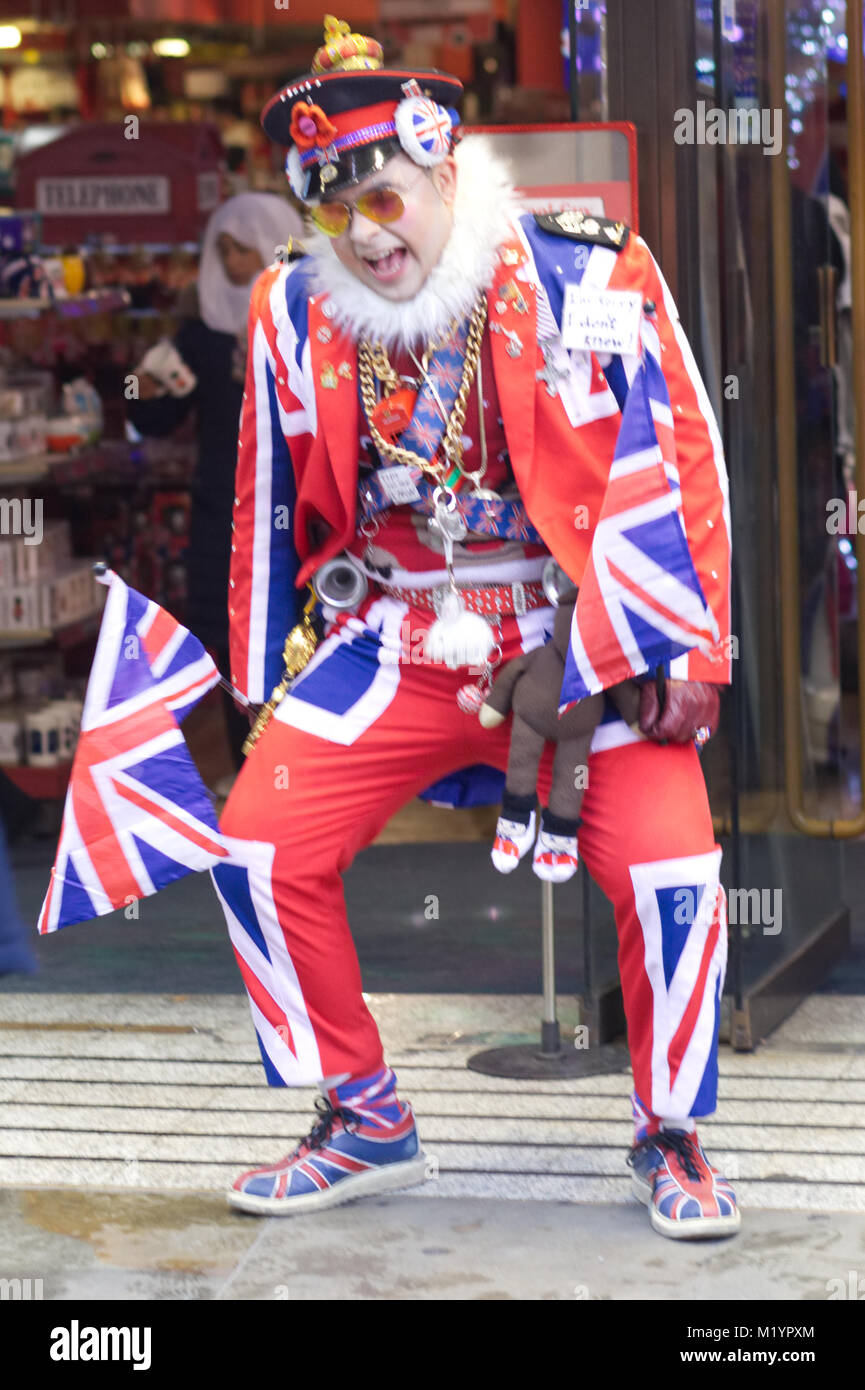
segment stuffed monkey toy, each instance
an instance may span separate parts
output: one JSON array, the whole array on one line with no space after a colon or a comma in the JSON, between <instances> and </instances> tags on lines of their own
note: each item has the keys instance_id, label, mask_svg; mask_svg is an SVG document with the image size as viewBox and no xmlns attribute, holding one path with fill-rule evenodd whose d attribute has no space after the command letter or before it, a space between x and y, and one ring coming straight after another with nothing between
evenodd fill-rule
<instances>
[{"instance_id":1,"label":"stuffed monkey toy","mask_svg":"<svg viewBox=\"0 0 865 1390\"><path fill-rule=\"evenodd\" d=\"M584 792L578 772L587 767L590 741L603 713L604 696L598 693L576 703L559 719L558 708L577 590L572 588L562 593L555 616L552 639L542 646L507 663L497 677L478 715L484 728L496 727L510 711L514 712L505 790L492 853L493 864L502 873L512 872L535 840L536 788L540 759L547 740L556 744L548 806L543 809L533 863L534 872L542 879L561 883L574 875L578 864L576 834ZM639 716L640 687L630 679L607 691L629 726L635 724Z\"/></svg>"}]
</instances>

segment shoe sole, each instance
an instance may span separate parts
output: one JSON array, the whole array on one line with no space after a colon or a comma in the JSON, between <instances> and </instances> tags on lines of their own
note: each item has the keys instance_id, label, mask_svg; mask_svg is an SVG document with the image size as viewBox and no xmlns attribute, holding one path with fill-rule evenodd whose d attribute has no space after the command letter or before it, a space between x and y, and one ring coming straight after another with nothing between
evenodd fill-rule
<instances>
[{"instance_id":1,"label":"shoe sole","mask_svg":"<svg viewBox=\"0 0 865 1390\"><path fill-rule=\"evenodd\" d=\"M288 1216L325 1208L387 1191L421 1184L427 1179L428 1161L426 1155L422 1154L415 1158L361 1173L355 1177L343 1179L326 1189L293 1197L264 1197L231 1189L226 1195L229 1205L239 1210L255 1214Z\"/></svg>"},{"instance_id":2,"label":"shoe sole","mask_svg":"<svg viewBox=\"0 0 865 1390\"><path fill-rule=\"evenodd\" d=\"M733 1236L738 1232L741 1224L741 1213L737 1209L734 1215L725 1217L693 1219L681 1221L663 1216L652 1203L653 1187L640 1178L636 1174L632 1174L632 1192L634 1197L649 1208L650 1219L653 1229L668 1238L687 1240L710 1239Z\"/></svg>"}]
</instances>

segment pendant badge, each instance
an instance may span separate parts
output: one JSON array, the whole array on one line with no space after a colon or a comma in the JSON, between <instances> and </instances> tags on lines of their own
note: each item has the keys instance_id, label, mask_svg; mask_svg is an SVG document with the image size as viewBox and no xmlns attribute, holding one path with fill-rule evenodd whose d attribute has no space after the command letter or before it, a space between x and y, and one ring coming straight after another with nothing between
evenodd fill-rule
<instances>
[{"instance_id":1,"label":"pendant badge","mask_svg":"<svg viewBox=\"0 0 865 1390\"><path fill-rule=\"evenodd\" d=\"M407 428L411 421L417 393L409 388L401 388L389 396L384 398L377 404L370 417L371 422L386 441L390 444L395 444L397 436Z\"/></svg>"}]
</instances>

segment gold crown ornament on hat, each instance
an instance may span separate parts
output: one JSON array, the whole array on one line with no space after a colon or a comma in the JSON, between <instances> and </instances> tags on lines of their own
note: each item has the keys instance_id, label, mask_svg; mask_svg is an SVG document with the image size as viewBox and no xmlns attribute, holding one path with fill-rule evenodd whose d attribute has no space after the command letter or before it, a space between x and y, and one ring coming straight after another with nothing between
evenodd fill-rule
<instances>
[{"instance_id":1,"label":"gold crown ornament on hat","mask_svg":"<svg viewBox=\"0 0 865 1390\"><path fill-rule=\"evenodd\" d=\"M310 204L324 195L360 182L401 151L419 165L434 168L451 152L459 119L455 108L463 89L458 77L435 70L422 71L384 68L382 46L371 37L351 32L349 24L331 15L325 16L324 43L316 51L311 71L277 92L265 106L261 120L267 136L288 148L286 172L295 195Z\"/></svg>"},{"instance_id":2,"label":"gold crown ornament on hat","mask_svg":"<svg viewBox=\"0 0 865 1390\"><path fill-rule=\"evenodd\" d=\"M312 73L327 73L337 71L379 70L383 64L383 49L376 40L350 31L350 25L332 15L326 15L324 19L324 45L317 50L312 65Z\"/></svg>"}]
</instances>

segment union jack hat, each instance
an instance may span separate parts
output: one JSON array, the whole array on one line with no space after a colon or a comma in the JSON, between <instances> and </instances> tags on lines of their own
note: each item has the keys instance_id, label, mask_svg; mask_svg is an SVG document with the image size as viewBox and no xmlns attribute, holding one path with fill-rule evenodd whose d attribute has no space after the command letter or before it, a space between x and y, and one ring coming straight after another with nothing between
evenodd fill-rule
<instances>
[{"instance_id":1,"label":"union jack hat","mask_svg":"<svg viewBox=\"0 0 865 1390\"><path fill-rule=\"evenodd\" d=\"M455 108L463 89L458 78L439 71L385 69L381 46L373 39L350 32L350 26L329 15L325 17L325 42L315 54L311 72L291 82L271 98L262 112L261 125L271 140L287 147L286 172L295 195L307 204L357 183L382 168L389 159L402 151L420 166L433 167L450 154L459 117Z\"/></svg>"}]
</instances>

